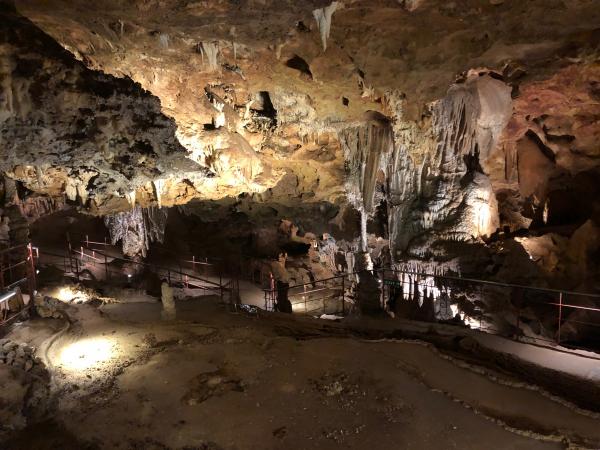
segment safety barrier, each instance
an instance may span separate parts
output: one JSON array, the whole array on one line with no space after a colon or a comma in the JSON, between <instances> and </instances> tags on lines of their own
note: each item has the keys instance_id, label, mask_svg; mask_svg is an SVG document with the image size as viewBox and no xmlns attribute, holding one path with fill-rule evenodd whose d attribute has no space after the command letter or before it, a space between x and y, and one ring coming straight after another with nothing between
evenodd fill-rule
<instances>
[{"instance_id":1,"label":"safety barrier","mask_svg":"<svg viewBox=\"0 0 600 450\"><path fill-rule=\"evenodd\" d=\"M0 250L0 325L5 325L19 317L30 308L36 291L36 269L35 262L37 253L31 243L27 243ZM28 294L30 300L28 305L24 305L21 297L22 293Z\"/></svg>"},{"instance_id":2,"label":"safety barrier","mask_svg":"<svg viewBox=\"0 0 600 450\"><path fill-rule=\"evenodd\" d=\"M91 273L95 279L103 279L115 284L129 285L133 282L134 274L141 270L146 270L154 274L160 279L166 281L170 286L187 289L199 289L205 291L207 295L218 295L222 301L233 301L236 296L232 280L224 284L221 276L218 282L199 277L199 276L166 266L143 262L121 257L110 255L96 249L92 249L82 246L75 248L68 246L66 254L60 254L40 249L40 254L46 257L55 258L54 265L58 265L62 262L64 274L70 275L80 281L86 272ZM94 241L88 241L91 245ZM122 268L126 265L130 268ZM239 298L239 286L237 289Z\"/></svg>"},{"instance_id":3,"label":"safety barrier","mask_svg":"<svg viewBox=\"0 0 600 450\"><path fill-rule=\"evenodd\" d=\"M543 288L447 275L422 273L391 269L378 269L369 272L379 283L379 304L381 309L410 320L455 324L515 339L523 338L523 328L528 327L537 341L555 343L583 349L600 347L600 311L600 294ZM356 287L359 276L367 271L342 274L328 278L290 286L280 285L279 289L263 289L266 310L276 310L278 299L283 295L291 302L293 313L312 315L328 314L345 315L357 308ZM587 331L589 345L575 341L564 333L567 326L571 336L576 333L573 329Z\"/></svg>"},{"instance_id":4,"label":"safety barrier","mask_svg":"<svg viewBox=\"0 0 600 450\"><path fill-rule=\"evenodd\" d=\"M276 289L274 281L270 289L263 289L265 310L272 311L278 308L277 302L281 296L285 296L289 300L293 313L307 315L320 315L324 314L335 315L346 315L354 305L347 301L346 292L346 287L351 285L347 280L350 274L343 274L337 276L289 286L285 285L281 285Z\"/></svg>"}]
</instances>

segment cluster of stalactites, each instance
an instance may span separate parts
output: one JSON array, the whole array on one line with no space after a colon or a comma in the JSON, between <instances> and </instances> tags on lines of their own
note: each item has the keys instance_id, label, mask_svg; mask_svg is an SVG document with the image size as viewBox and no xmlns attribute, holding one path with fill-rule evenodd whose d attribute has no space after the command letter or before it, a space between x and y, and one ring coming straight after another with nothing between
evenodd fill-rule
<instances>
[{"instance_id":1,"label":"cluster of stalactites","mask_svg":"<svg viewBox=\"0 0 600 450\"><path fill-rule=\"evenodd\" d=\"M394 134L388 123L374 122L368 122L365 126L343 130L340 136L344 152L346 168L346 192L351 203L358 209L370 214L375 210L377 193L376 188L378 183L382 184L386 176L389 161L394 145Z\"/></svg>"},{"instance_id":2,"label":"cluster of stalactites","mask_svg":"<svg viewBox=\"0 0 600 450\"><path fill-rule=\"evenodd\" d=\"M389 123L384 120L373 120L360 127L347 129L341 132L340 138L344 151L346 170L346 180L345 187L347 196L350 202L361 214L361 251L367 251L367 219L374 211L384 194L384 188L377 190L378 183L382 188L387 177L386 173L389 163L389 159L393 151L394 143L393 131Z\"/></svg>"},{"instance_id":3,"label":"cluster of stalactites","mask_svg":"<svg viewBox=\"0 0 600 450\"><path fill-rule=\"evenodd\" d=\"M198 45L198 50L201 55L203 61L207 67L209 72L216 72L219 68L218 60L219 50L219 42L203 42Z\"/></svg>"},{"instance_id":4,"label":"cluster of stalactites","mask_svg":"<svg viewBox=\"0 0 600 450\"><path fill-rule=\"evenodd\" d=\"M129 211L107 216L104 219L105 224L109 231L111 241L113 245L121 241L124 254L128 256L145 256L152 242L163 242L167 216L167 209L157 208L142 208L138 206Z\"/></svg>"}]
</instances>

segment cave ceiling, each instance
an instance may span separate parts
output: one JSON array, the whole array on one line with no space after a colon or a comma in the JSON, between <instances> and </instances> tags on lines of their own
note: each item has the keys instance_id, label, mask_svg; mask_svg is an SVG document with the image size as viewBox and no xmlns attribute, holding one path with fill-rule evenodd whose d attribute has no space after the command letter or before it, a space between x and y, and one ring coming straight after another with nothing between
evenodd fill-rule
<instances>
[{"instance_id":1,"label":"cave ceiling","mask_svg":"<svg viewBox=\"0 0 600 450\"><path fill-rule=\"evenodd\" d=\"M552 188L584 171L596 170L600 153L600 70L599 65L600 11L595 0L500 1L370 0L321 1L263 0L134 0L130 1L18 0L13 13L4 2L5 24L0 45L2 56L0 118L3 172L36 194L66 197L84 211L102 215L128 210L132 205L165 206L242 197L261 202L288 206L325 203L362 209L388 195L391 237L402 249L423 229L436 227L453 240L500 226L527 227L542 214ZM373 173L352 186L352 165L363 144L375 149L372 132L360 132L361 126L391 128L394 152L362 163L372 164ZM491 217L469 229L464 223L480 220L477 201L491 204ZM425 248L432 243L424 237L418 245ZM383 195L375 186L387 184Z\"/></svg>"}]
</instances>

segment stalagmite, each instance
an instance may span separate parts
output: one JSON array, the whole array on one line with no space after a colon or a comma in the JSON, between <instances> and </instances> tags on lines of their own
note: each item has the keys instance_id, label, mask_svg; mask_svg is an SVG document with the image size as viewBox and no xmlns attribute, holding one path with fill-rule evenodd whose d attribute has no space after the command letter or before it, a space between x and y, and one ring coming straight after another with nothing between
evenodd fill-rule
<instances>
[{"instance_id":1,"label":"stalagmite","mask_svg":"<svg viewBox=\"0 0 600 450\"><path fill-rule=\"evenodd\" d=\"M170 287L168 283L163 281L161 285L161 295L162 307L161 316L163 320L174 320L176 316L175 304L172 287Z\"/></svg>"}]
</instances>

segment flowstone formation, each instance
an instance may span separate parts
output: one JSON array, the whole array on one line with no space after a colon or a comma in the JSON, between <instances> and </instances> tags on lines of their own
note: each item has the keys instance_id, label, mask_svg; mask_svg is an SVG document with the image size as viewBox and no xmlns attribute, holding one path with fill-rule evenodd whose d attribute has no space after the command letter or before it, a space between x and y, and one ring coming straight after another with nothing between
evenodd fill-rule
<instances>
[{"instance_id":1,"label":"flowstone formation","mask_svg":"<svg viewBox=\"0 0 600 450\"><path fill-rule=\"evenodd\" d=\"M402 132L396 135L398 149L389 167L390 189L389 209L391 245L396 254L405 252L418 257L446 257L442 249L436 249L434 241L467 241L490 235L499 227L497 204L489 177L482 168L482 163L494 148L511 116L512 108L510 89L506 84L487 75L475 73L463 83L452 86L444 98L430 105L431 123L426 135L420 137L417 145L422 146L431 151L421 154L421 161L411 155L416 150L409 140L405 142Z\"/></svg>"}]
</instances>

